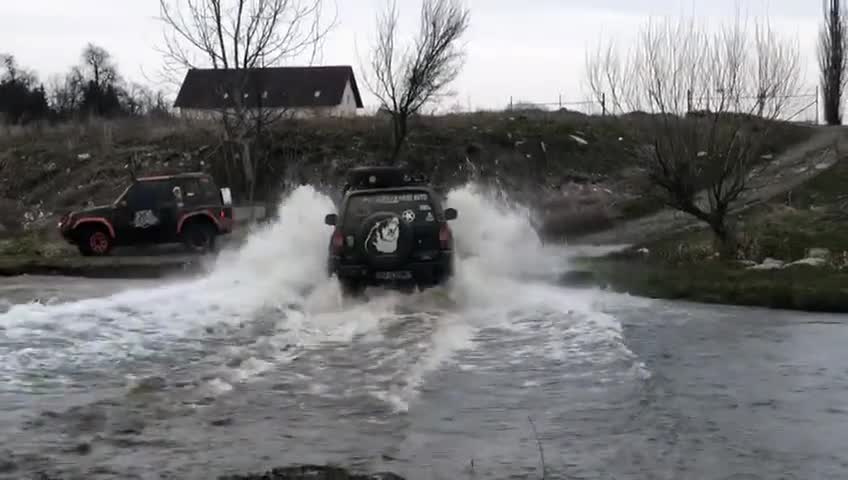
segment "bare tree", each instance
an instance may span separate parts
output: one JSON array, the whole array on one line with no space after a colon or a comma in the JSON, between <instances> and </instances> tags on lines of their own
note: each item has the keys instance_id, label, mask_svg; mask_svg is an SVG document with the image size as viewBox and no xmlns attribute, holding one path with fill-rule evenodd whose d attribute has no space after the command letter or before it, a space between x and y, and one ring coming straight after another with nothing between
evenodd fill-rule
<instances>
[{"instance_id":1,"label":"bare tree","mask_svg":"<svg viewBox=\"0 0 848 480\"><path fill-rule=\"evenodd\" d=\"M755 33L754 42L756 69L755 77L756 111L756 116L769 118L774 116L773 108L784 109L787 97L797 93L800 89L800 73L801 66L800 47L796 39L786 38L781 37L772 30L770 24L766 22L755 24Z\"/></svg>"},{"instance_id":2,"label":"bare tree","mask_svg":"<svg viewBox=\"0 0 848 480\"><path fill-rule=\"evenodd\" d=\"M797 93L800 75L800 63L797 43L781 40L765 25L756 22L754 33L749 32L745 22L737 18L735 22L710 31L691 20L650 22L642 27L632 49L625 53L608 53L615 47L601 48L587 62L588 84L597 94L617 85L621 105L628 110L648 113L643 128L653 144L645 156L647 170L658 197L668 206L689 214L709 225L726 255L735 250L735 237L727 216L762 165L760 158L765 144L792 95ZM629 72L626 85L618 80L618 72Z\"/></svg>"},{"instance_id":3,"label":"bare tree","mask_svg":"<svg viewBox=\"0 0 848 480\"><path fill-rule=\"evenodd\" d=\"M823 6L824 14L824 25L819 36L818 53L823 97L825 121L830 125L842 125L842 97L847 77L846 70L848 63L846 56L848 49L848 37L846 33L848 26L846 19L846 7L843 0L824 0Z\"/></svg>"},{"instance_id":4,"label":"bare tree","mask_svg":"<svg viewBox=\"0 0 848 480\"><path fill-rule=\"evenodd\" d=\"M124 108L129 115L140 116L159 116L164 117L169 115L169 109L164 94L161 90L155 91L148 87L137 83L130 83L125 90L121 92L122 96L121 100Z\"/></svg>"},{"instance_id":5,"label":"bare tree","mask_svg":"<svg viewBox=\"0 0 848 480\"><path fill-rule=\"evenodd\" d=\"M615 41L611 41L605 45L600 42L596 50L587 49L585 61L586 79L590 91L595 102L604 105L605 110L609 109L612 114L623 113L624 109L622 103L625 89L628 84L625 74L628 70ZM628 58L625 54L624 59Z\"/></svg>"},{"instance_id":6,"label":"bare tree","mask_svg":"<svg viewBox=\"0 0 848 480\"><path fill-rule=\"evenodd\" d=\"M228 141L238 145L250 202L255 192L257 166L260 159L256 147L269 126L286 115L285 109L264 107L262 94L265 86L256 84L256 77L250 73L257 68L277 66L286 62L305 57L308 64L313 64L326 36L335 24L335 18L324 26L323 0L160 0L160 17L165 26L164 44L161 49L164 59L164 72L168 80L178 83L187 69L204 67L228 71L228 80L216 94L227 100L219 112Z\"/></svg>"},{"instance_id":7,"label":"bare tree","mask_svg":"<svg viewBox=\"0 0 848 480\"><path fill-rule=\"evenodd\" d=\"M86 76L88 81L93 82L99 89L104 89L119 82L119 78L116 67L109 52L103 48L93 44L89 43L84 50L82 54L82 71Z\"/></svg>"},{"instance_id":8,"label":"bare tree","mask_svg":"<svg viewBox=\"0 0 848 480\"><path fill-rule=\"evenodd\" d=\"M394 149L392 159L396 161L408 134L410 117L416 114L427 104L449 94L447 87L459 76L464 60L464 51L458 43L470 25L470 11L457 0L423 0L420 15L419 30L408 47L398 46L398 29L399 13L396 0L392 0L377 18L377 39L371 50L370 71L363 76L368 89L380 100L380 108L390 114L392 120Z\"/></svg>"},{"instance_id":9,"label":"bare tree","mask_svg":"<svg viewBox=\"0 0 848 480\"><path fill-rule=\"evenodd\" d=\"M36 74L32 71L22 67L18 63L16 58L10 54L0 54L0 77L0 81L16 83L29 87L34 86L37 82Z\"/></svg>"},{"instance_id":10,"label":"bare tree","mask_svg":"<svg viewBox=\"0 0 848 480\"><path fill-rule=\"evenodd\" d=\"M85 86L84 76L79 67L73 67L69 73L65 75L53 75L48 80L48 95L51 108L61 117L67 117L72 115L78 111L82 103Z\"/></svg>"}]
</instances>

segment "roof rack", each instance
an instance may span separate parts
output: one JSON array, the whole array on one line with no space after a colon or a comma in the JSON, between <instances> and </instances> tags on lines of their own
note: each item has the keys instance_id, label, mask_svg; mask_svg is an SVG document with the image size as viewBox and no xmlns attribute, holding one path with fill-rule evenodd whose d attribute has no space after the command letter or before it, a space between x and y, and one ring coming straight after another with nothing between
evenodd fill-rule
<instances>
[{"instance_id":1,"label":"roof rack","mask_svg":"<svg viewBox=\"0 0 848 480\"><path fill-rule=\"evenodd\" d=\"M412 173L401 167L391 167L373 166L371 167L357 167L348 171L344 192L353 189L392 188L416 185L425 185L430 181L425 175Z\"/></svg>"}]
</instances>

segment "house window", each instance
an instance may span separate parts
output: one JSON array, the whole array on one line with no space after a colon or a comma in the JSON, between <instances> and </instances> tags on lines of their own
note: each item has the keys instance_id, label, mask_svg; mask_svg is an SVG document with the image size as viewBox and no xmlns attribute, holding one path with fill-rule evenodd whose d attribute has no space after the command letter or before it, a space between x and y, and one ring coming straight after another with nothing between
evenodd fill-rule
<instances>
[{"instance_id":1,"label":"house window","mask_svg":"<svg viewBox=\"0 0 848 480\"><path fill-rule=\"evenodd\" d=\"M229 97L229 95L226 91L223 95L224 100L225 99L228 99Z\"/></svg>"},{"instance_id":2,"label":"house window","mask_svg":"<svg viewBox=\"0 0 848 480\"><path fill-rule=\"evenodd\" d=\"M263 91L262 97L263 99L267 99L269 95L268 92L269 91Z\"/></svg>"},{"instance_id":3,"label":"house window","mask_svg":"<svg viewBox=\"0 0 848 480\"><path fill-rule=\"evenodd\" d=\"M321 92L320 90L316 90L314 93L314 97L317 98L319 98L321 94Z\"/></svg>"}]
</instances>

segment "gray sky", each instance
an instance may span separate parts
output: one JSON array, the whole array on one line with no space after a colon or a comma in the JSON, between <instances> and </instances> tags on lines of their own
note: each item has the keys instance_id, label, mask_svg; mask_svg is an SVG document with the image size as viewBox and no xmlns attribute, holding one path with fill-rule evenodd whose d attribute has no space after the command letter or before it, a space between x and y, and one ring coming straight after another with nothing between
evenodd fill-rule
<instances>
[{"instance_id":1,"label":"gray sky","mask_svg":"<svg viewBox=\"0 0 848 480\"><path fill-rule=\"evenodd\" d=\"M652 16L692 13L706 19L719 21L733 17L737 3L753 15L769 14L773 26L784 33L797 36L804 55L806 84L811 91L816 83L815 44L820 17L821 1L808 0L466 0L472 11L472 26L466 39L468 58L462 74L454 86L457 96L446 104L461 103L464 108L500 108L507 104L510 97L535 102L556 102L560 94L567 100L581 100L586 92L581 88L585 48L604 34L631 35L640 23ZM113 53L125 78L146 83L145 74L153 79L162 62L154 46L161 44L162 26L157 20L158 0L1 0L0 5L0 51L14 54L22 65L36 70L42 80L55 73L62 73L78 62L79 54L87 41L99 44ZM335 0L340 23L328 39L323 55L323 64L350 64L359 72L357 49L364 55L374 30L374 15L386 0ZM420 0L398 0L404 27L414 28ZM366 103L373 105L374 99L364 91Z\"/></svg>"}]
</instances>

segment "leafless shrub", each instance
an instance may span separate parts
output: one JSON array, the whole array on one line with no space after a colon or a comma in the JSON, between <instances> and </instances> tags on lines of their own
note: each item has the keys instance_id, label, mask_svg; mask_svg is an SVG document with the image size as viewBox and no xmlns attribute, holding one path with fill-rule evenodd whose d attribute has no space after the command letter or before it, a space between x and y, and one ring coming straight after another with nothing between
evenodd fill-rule
<instances>
[{"instance_id":1,"label":"leafless shrub","mask_svg":"<svg viewBox=\"0 0 848 480\"><path fill-rule=\"evenodd\" d=\"M652 21L642 27L634 44L626 53L614 52L615 45L597 49L595 55L587 60L588 83L597 96L609 91L624 110L645 112L645 131L654 144L646 155L645 161L656 195L669 206L689 214L708 224L727 253L733 250L733 233L726 219L733 204L745 190L759 160L764 143L784 111L791 96L797 93L800 75L800 58L797 42L783 39L773 32L766 22L756 22L753 33L748 30L747 22L739 18L713 32L689 19ZM620 72L628 72L626 82Z\"/></svg>"},{"instance_id":2,"label":"leafless shrub","mask_svg":"<svg viewBox=\"0 0 848 480\"><path fill-rule=\"evenodd\" d=\"M390 115L392 120L394 145L393 160L397 159L408 133L410 117L416 115L429 103L449 94L448 87L459 76L464 60L464 51L458 43L470 25L470 11L457 0L423 0L421 9L419 30L410 45L405 48L399 45L398 32L399 15L396 0L392 0L377 19L377 40L371 51L370 71L363 75L366 86L379 99L382 109Z\"/></svg>"}]
</instances>

